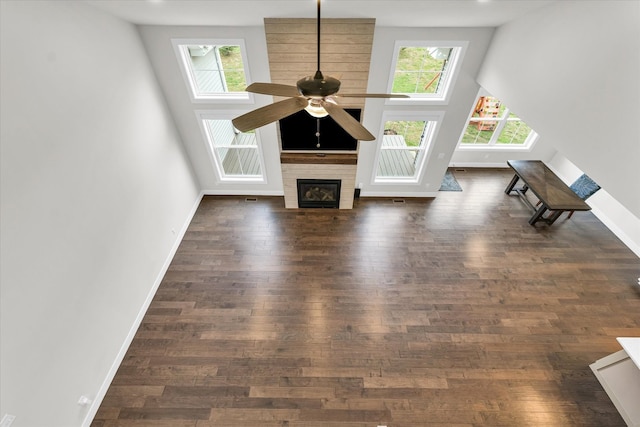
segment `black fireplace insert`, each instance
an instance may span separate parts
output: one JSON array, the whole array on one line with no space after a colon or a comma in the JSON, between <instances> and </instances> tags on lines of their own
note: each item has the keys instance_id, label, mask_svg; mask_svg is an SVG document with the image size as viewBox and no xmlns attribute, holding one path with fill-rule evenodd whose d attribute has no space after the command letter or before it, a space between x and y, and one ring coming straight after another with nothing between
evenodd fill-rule
<instances>
[{"instance_id":1,"label":"black fireplace insert","mask_svg":"<svg viewBox=\"0 0 640 427\"><path fill-rule=\"evenodd\" d=\"M307 179L297 179L298 203L298 208L339 208L341 180L329 180Z\"/></svg>"}]
</instances>

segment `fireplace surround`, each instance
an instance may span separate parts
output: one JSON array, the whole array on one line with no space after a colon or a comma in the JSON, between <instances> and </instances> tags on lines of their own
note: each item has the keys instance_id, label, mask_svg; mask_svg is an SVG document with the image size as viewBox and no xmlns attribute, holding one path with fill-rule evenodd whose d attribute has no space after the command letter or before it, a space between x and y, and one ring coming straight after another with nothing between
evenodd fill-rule
<instances>
[{"instance_id":1,"label":"fireplace surround","mask_svg":"<svg viewBox=\"0 0 640 427\"><path fill-rule=\"evenodd\" d=\"M298 192L297 179L340 180L340 188L339 201L337 205L338 209L352 209L354 204L354 194L357 164L357 153L342 153L338 154L328 153L281 153L281 163L284 195L285 207L289 209L296 209L300 208L298 201Z\"/></svg>"},{"instance_id":2,"label":"fireplace surround","mask_svg":"<svg viewBox=\"0 0 640 427\"><path fill-rule=\"evenodd\" d=\"M298 208L339 208L341 183L341 180L331 179L297 179L298 203Z\"/></svg>"}]
</instances>

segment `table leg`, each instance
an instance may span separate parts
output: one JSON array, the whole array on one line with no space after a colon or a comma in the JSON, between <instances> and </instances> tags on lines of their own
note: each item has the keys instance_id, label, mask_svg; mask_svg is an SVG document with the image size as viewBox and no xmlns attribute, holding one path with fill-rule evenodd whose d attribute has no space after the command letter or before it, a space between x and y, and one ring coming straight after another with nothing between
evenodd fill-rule
<instances>
[{"instance_id":1,"label":"table leg","mask_svg":"<svg viewBox=\"0 0 640 427\"><path fill-rule=\"evenodd\" d=\"M519 176L516 174L515 174L508 186L506 188L504 192L507 194L510 194L518 180L519 180Z\"/></svg>"},{"instance_id":2,"label":"table leg","mask_svg":"<svg viewBox=\"0 0 640 427\"><path fill-rule=\"evenodd\" d=\"M561 215L561 214L566 211L560 210L556 210L558 211L553 211L553 213L549 215L549 216L546 220L546 222L550 225L554 223Z\"/></svg>"},{"instance_id":3,"label":"table leg","mask_svg":"<svg viewBox=\"0 0 640 427\"><path fill-rule=\"evenodd\" d=\"M534 214L530 219L529 222L530 225L534 225L537 221L545 219L542 217L547 210L547 208L543 203L541 206Z\"/></svg>"}]
</instances>

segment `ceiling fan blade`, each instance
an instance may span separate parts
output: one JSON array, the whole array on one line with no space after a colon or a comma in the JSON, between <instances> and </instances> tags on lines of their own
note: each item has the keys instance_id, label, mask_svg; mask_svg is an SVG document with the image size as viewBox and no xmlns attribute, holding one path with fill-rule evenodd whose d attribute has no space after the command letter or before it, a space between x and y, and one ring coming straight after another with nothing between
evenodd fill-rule
<instances>
[{"instance_id":1,"label":"ceiling fan blade","mask_svg":"<svg viewBox=\"0 0 640 427\"><path fill-rule=\"evenodd\" d=\"M344 130L357 140L370 141L375 140L375 138L364 126L338 105L332 102L327 102L323 100L321 104L329 114Z\"/></svg>"},{"instance_id":2,"label":"ceiling fan blade","mask_svg":"<svg viewBox=\"0 0 640 427\"><path fill-rule=\"evenodd\" d=\"M288 97L296 97L300 95L300 94L296 86L286 85L282 84L268 83L251 83L246 89L247 92L269 95Z\"/></svg>"},{"instance_id":3,"label":"ceiling fan blade","mask_svg":"<svg viewBox=\"0 0 640 427\"><path fill-rule=\"evenodd\" d=\"M286 99L257 109L233 119L232 122L236 129L242 132L249 131L273 122L297 112L303 109L309 104L305 97L298 96L293 98Z\"/></svg>"},{"instance_id":4,"label":"ceiling fan blade","mask_svg":"<svg viewBox=\"0 0 640 427\"><path fill-rule=\"evenodd\" d=\"M391 94L369 93L357 93L355 94L341 94L337 95L340 97L363 98L409 98L409 96L408 95L400 94Z\"/></svg>"}]
</instances>

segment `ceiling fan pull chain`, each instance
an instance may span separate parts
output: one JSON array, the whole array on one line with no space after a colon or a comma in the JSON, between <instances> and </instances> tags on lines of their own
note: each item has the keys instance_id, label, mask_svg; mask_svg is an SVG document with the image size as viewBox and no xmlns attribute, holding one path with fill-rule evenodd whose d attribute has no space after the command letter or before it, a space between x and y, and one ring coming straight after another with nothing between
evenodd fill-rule
<instances>
[{"instance_id":1,"label":"ceiling fan pull chain","mask_svg":"<svg viewBox=\"0 0 640 427\"><path fill-rule=\"evenodd\" d=\"M321 144L320 143L320 120L321 119L317 118L317 127L316 132L317 142L318 140L316 147L319 148L320 148Z\"/></svg>"}]
</instances>

